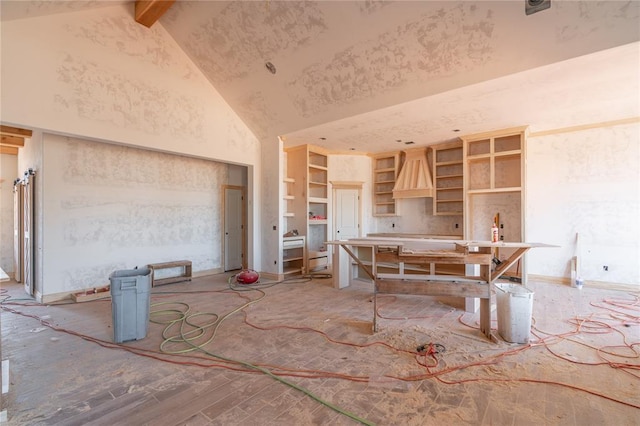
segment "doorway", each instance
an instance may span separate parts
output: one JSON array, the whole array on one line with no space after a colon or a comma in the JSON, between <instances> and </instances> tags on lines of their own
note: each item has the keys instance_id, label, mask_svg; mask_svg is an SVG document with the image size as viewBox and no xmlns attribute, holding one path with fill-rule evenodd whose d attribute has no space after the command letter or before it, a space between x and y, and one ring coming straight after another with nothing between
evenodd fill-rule
<instances>
[{"instance_id":1,"label":"doorway","mask_svg":"<svg viewBox=\"0 0 640 426\"><path fill-rule=\"evenodd\" d=\"M334 196L334 226L333 239L346 239L359 237L361 233L361 197L362 183L345 183L333 182Z\"/></svg>"},{"instance_id":2,"label":"doorway","mask_svg":"<svg viewBox=\"0 0 640 426\"><path fill-rule=\"evenodd\" d=\"M23 179L14 181L14 243L15 281L23 283L26 294L33 296L35 292L35 221L35 205L34 201L35 191L35 173L31 168L24 173Z\"/></svg>"},{"instance_id":3,"label":"doorway","mask_svg":"<svg viewBox=\"0 0 640 426\"><path fill-rule=\"evenodd\" d=\"M222 252L224 271L231 271L241 269L247 267L245 254L246 250L246 223L245 188L241 186L235 186L225 185L223 193L224 229L224 234Z\"/></svg>"}]
</instances>

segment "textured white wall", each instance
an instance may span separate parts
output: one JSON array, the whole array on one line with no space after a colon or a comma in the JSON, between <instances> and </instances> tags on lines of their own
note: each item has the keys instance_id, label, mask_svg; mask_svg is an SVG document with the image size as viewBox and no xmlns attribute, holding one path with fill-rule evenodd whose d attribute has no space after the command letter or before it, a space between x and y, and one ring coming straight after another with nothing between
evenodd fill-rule
<instances>
[{"instance_id":1,"label":"textured white wall","mask_svg":"<svg viewBox=\"0 0 640 426\"><path fill-rule=\"evenodd\" d=\"M433 198L413 198L411 199L401 199L397 200L398 210L401 216L399 217L384 217L376 218L377 227L375 232L416 233L422 234L451 236L453 235L462 236L463 223L462 216L433 216ZM455 229L455 224L460 225Z\"/></svg>"},{"instance_id":2,"label":"textured white wall","mask_svg":"<svg viewBox=\"0 0 640 426\"><path fill-rule=\"evenodd\" d=\"M10 275L15 271L13 248L14 239L13 182L18 177L18 164L16 155L0 154L0 177L1 181L0 186L0 268Z\"/></svg>"},{"instance_id":3,"label":"textured white wall","mask_svg":"<svg viewBox=\"0 0 640 426\"><path fill-rule=\"evenodd\" d=\"M213 269L221 267L220 241L222 232L221 188L227 181L227 165L217 162L180 156L47 134L44 137L44 164L47 179L42 183L44 194L44 254L43 265L45 294L58 293L108 284L108 277L115 270L143 267L150 263L184 259L192 260L194 272Z\"/></svg>"},{"instance_id":4,"label":"textured white wall","mask_svg":"<svg viewBox=\"0 0 640 426\"><path fill-rule=\"evenodd\" d=\"M3 22L0 29L2 38L2 70L0 83L3 90L0 102L3 123L42 130L49 134L64 134L79 139L104 141L232 163L247 168L249 216L249 263L260 262L260 214L253 209L253 199L260 199L260 143L159 23L149 29L134 22L132 5L117 4L106 8ZM43 210L53 207L51 198L37 213L37 284L39 292L47 294L87 285L97 277L95 264L90 271L76 271L71 275L75 278L63 287L39 288L43 280L42 260L50 255L57 257L60 230L50 228L50 216L43 222ZM38 183L46 182L49 172L41 167L42 156L35 151L42 148L40 140L21 150L19 171L32 166L38 171ZM154 257L174 258L173 253L160 239L157 244L163 251L153 253ZM60 282L64 273L47 259L48 271L57 271L53 281ZM103 231L118 234L119 223L106 221ZM200 260L199 269L216 262L213 258ZM109 250L116 251L115 247L103 247L108 258L113 259ZM44 247L41 237L53 233ZM97 183L90 191L98 192L104 188ZM137 264L152 261L134 257ZM170 210L174 205L168 201L163 209ZM37 201L43 197L36 186ZM217 247L221 246L219 240L210 243ZM50 148L46 155L57 155ZM45 167L55 167L49 160ZM112 266L105 266L100 276Z\"/></svg>"},{"instance_id":5,"label":"textured white wall","mask_svg":"<svg viewBox=\"0 0 640 426\"><path fill-rule=\"evenodd\" d=\"M528 240L560 245L559 249L534 249L529 254L529 273L559 277L570 277L570 258L578 253L581 259L583 279L608 282L640 285L640 123L529 138L527 143L526 234ZM579 234L579 254L575 235ZM603 265L610 267L608 272L603 271Z\"/></svg>"},{"instance_id":6,"label":"textured white wall","mask_svg":"<svg viewBox=\"0 0 640 426\"><path fill-rule=\"evenodd\" d=\"M257 140L159 23L149 29L136 23L132 16L133 8L128 5L119 4L101 9L2 22L2 121L6 122L89 138L99 139L204 157L241 164L255 164L259 159L260 148Z\"/></svg>"}]
</instances>

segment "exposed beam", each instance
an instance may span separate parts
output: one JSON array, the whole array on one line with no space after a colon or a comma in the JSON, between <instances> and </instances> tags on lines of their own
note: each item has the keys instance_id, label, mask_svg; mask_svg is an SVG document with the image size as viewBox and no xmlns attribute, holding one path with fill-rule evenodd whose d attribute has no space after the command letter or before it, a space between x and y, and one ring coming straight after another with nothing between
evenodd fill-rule
<instances>
[{"instance_id":1,"label":"exposed beam","mask_svg":"<svg viewBox=\"0 0 640 426\"><path fill-rule=\"evenodd\" d=\"M18 149L17 147L7 146L0 146L0 154L18 155Z\"/></svg>"},{"instance_id":2,"label":"exposed beam","mask_svg":"<svg viewBox=\"0 0 640 426\"><path fill-rule=\"evenodd\" d=\"M135 21L149 28L172 6L175 0L137 0L135 4Z\"/></svg>"},{"instance_id":3,"label":"exposed beam","mask_svg":"<svg viewBox=\"0 0 640 426\"><path fill-rule=\"evenodd\" d=\"M10 136L2 134L0 137L0 145L8 145L18 147L23 147L24 145L24 137Z\"/></svg>"},{"instance_id":4,"label":"exposed beam","mask_svg":"<svg viewBox=\"0 0 640 426\"><path fill-rule=\"evenodd\" d=\"M4 136L4 135L11 136L15 136L23 138L32 138L32 130L18 128L9 126L1 125L0 128L0 134Z\"/></svg>"}]
</instances>

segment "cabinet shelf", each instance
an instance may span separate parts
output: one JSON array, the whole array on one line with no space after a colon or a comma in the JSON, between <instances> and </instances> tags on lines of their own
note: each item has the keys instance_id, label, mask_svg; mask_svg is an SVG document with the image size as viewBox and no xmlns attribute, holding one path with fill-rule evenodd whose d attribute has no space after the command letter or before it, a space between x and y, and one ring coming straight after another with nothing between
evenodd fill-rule
<instances>
[{"instance_id":1,"label":"cabinet shelf","mask_svg":"<svg viewBox=\"0 0 640 426\"><path fill-rule=\"evenodd\" d=\"M327 167L325 166L318 165L314 164L310 164L308 165L309 169L315 169L323 171L327 171Z\"/></svg>"},{"instance_id":2,"label":"cabinet shelf","mask_svg":"<svg viewBox=\"0 0 640 426\"><path fill-rule=\"evenodd\" d=\"M283 262L288 262L292 261L299 260L303 259L303 256L298 256L296 257L287 257L283 258Z\"/></svg>"},{"instance_id":3,"label":"cabinet shelf","mask_svg":"<svg viewBox=\"0 0 640 426\"><path fill-rule=\"evenodd\" d=\"M282 215L285 217L295 217L295 213L291 212L286 212Z\"/></svg>"},{"instance_id":4,"label":"cabinet shelf","mask_svg":"<svg viewBox=\"0 0 640 426\"><path fill-rule=\"evenodd\" d=\"M461 161L442 161L435 163L435 167L442 166L459 165L463 165L463 162Z\"/></svg>"},{"instance_id":5,"label":"cabinet shelf","mask_svg":"<svg viewBox=\"0 0 640 426\"><path fill-rule=\"evenodd\" d=\"M325 225L329 222L325 219L312 219L308 221L308 222L310 226L319 225Z\"/></svg>"},{"instance_id":6,"label":"cabinet shelf","mask_svg":"<svg viewBox=\"0 0 640 426\"><path fill-rule=\"evenodd\" d=\"M459 191L463 189L463 187L461 186L459 187L442 187L436 188L436 191Z\"/></svg>"},{"instance_id":7,"label":"cabinet shelf","mask_svg":"<svg viewBox=\"0 0 640 426\"><path fill-rule=\"evenodd\" d=\"M327 183L325 182L309 181L309 185L320 186L327 186Z\"/></svg>"},{"instance_id":8,"label":"cabinet shelf","mask_svg":"<svg viewBox=\"0 0 640 426\"><path fill-rule=\"evenodd\" d=\"M519 192L521 191L521 187L508 187L504 188L484 189L471 190L467 190L468 194L482 194L504 192Z\"/></svg>"},{"instance_id":9,"label":"cabinet shelf","mask_svg":"<svg viewBox=\"0 0 640 426\"><path fill-rule=\"evenodd\" d=\"M451 179L458 178L462 178L463 176L463 174L451 174L447 175L437 175L434 180Z\"/></svg>"},{"instance_id":10,"label":"cabinet shelf","mask_svg":"<svg viewBox=\"0 0 640 426\"><path fill-rule=\"evenodd\" d=\"M320 204L324 204L328 203L328 199L326 198L313 197L309 197L307 201L311 204L315 203Z\"/></svg>"}]
</instances>

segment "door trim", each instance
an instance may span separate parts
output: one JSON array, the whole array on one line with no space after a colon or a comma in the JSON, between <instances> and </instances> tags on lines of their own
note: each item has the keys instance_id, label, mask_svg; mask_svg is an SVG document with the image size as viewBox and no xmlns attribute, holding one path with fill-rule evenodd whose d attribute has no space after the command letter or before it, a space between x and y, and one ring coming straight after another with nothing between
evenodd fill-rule
<instances>
[{"instance_id":1,"label":"door trim","mask_svg":"<svg viewBox=\"0 0 640 426\"><path fill-rule=\"evenodd\" d=\"M224 272L226 261L225 240L226 218L226 189L241 191L242 201L242 231L241 235L242 241L242 270L247 268L247 209L246 190L246 186L228 185L222 185L221 197L222 201L221 208L222 212L221 217L222 218L221 225L221 263L220 267Z\"/></svg>"},{"instance_id":2,"label":"door trim","mask_svg":"<svg viewBox=\"0 0 640 426\"><path fill-rule=\"evenodd\" d=\"M363 211L362 206L362 191L364 182L358 181L331 181L332 187L332 210L333 218L337 218L337 191L343 189L358 190L358 237L362 236ZM332 239L336 239L336 220L333 220L331 233Z\"/></svg>"}]
</instances>

